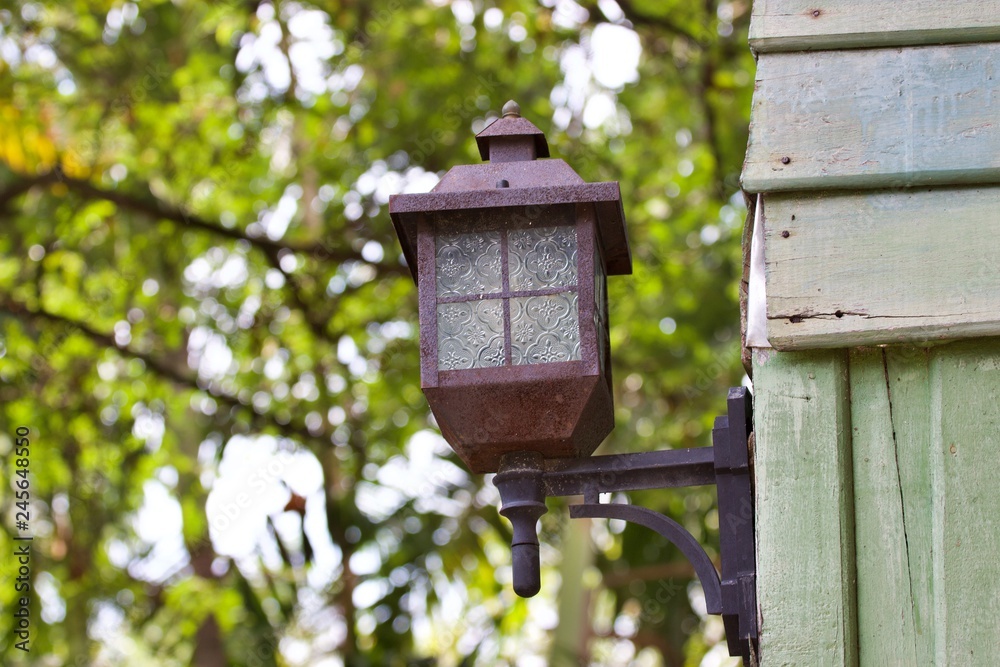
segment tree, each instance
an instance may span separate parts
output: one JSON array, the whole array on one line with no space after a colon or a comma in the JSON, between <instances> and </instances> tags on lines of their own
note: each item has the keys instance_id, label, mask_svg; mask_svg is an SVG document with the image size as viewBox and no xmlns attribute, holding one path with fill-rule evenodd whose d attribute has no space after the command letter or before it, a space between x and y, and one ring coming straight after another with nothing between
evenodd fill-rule
<instances>
[{"instance_id":1,"label":"tree","mask_svg":"<svg viewBox=\"0 0 1000 667\"><path fill-rule=\"evenodd\" d=\"M625 664L636 651L666 665L695 664L719 635L689 605L690 566L640 528L571 530L556 506L543 519L545 571L542 596L527 604L509 588L509 525L496 514L497 493L487 481L467 474L437 435L418 386L415 291L392 231L386 206L390 192L427 190L449 166L479 160L472 139L511 97L546 133L553 151L589 180L621 180L636 273L609 284L618 427L602 452L707 445L713 416L724 409L725 388L741 379L738 296L742 204L737 178L745 143L753 63L745 42L749 3L479 1L132 3L73 0L26 4L0 11L0 217L0 414L4 480L13 479L15 427L31 428L32 661L48 657L64 664L324 665L511 664L515 656L549 655L553 664ZM711 490L642 495L637 501L668 513L709 542L715 529ZM596 552L592 565L563 563L564 576L582 575L584 612L552 634L562 539ZM5 613L3 655L18 657ZM12 518L15 499L4 486L3 515ZM13 586L0 588L4 609L13 603ZM612 51L627 61L616 69L606 66ZM626 55L642 46L634 72Z\"/></svg>"}]
</instances>

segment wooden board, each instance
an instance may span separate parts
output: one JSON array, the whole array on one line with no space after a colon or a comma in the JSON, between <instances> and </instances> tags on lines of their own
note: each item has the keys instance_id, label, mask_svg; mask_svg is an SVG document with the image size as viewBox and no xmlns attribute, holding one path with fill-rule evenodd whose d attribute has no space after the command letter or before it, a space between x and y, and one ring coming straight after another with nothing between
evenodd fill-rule
<instances>
[{"instance_id":1,"label":"wooden board","mask_svg":"<svg viewBox=\"0 0 1000 667\"><path fill-rule=\"evenodd\" d=\"M872 188L930 184L998 183L1000 174L1000 43L906 48L762 54L759 58L748 149L743 174L743 188L750 192L847 188Z\"/></svg>"},{"instance_id":2,"label":"wooden board","mask_svg":"<svg viewBox=\"0 0 1000 667\"><path fill-rule=\"evenodd\" d=\"M894 192L803 194L772 194L764 196L765 262L769 343L780 350L924 341L1000 334L1000 187L905 190Z\"/></svg>"},{"instance_id":3,"label":"wooden board","mask_svg":"<svg viewBox=\"0 0 1000 667\"><path fill-rule=\"evenodd\" d=\"M857 649L853 505L850 441L850 417L846 351L783 353L762 349L754 352L755 415L755 474L758 563L758 598L761 611L761 653L764 665L857 665Z\"/></svg>"},{"instance_id":4,"label":"wooden board","mask_svg":"<svg viewBox=\"0 0 1000 667\"><path fill-rule=\"evenodd\" d=\"M935 665L995 665L1000 651L1000 548L1000 496L997 492L997 465L1000 443L1000 340L984 342L964 342L935 351L931 360L930 397L931 437L930 443L933 557Z\"/></svg>"},{"instance_id":5,"label":"wooden board","mask_svg":"<svg viewBox=\"0 0 1000 667\"><path fill-rule=\"evenodd\" d=\"M1000 11L983 0L896 0L890 1L856 0L754 0L749 36L751 47L758 53L785 51L934 44L1000 40Z\"/></svg>"},{"instance_id":6,"label":"wooden board","mask_svg":"<svg viewBox=\"0 0 1000 667\"><path fill-rule=\"evenodd\" d=\"M890 374L889 353L885 349L869 348L850 353L851 410L857 566L859 658L862 665L928 665L931 655L926 643L918 643L915 616L919 619L920 638L928 637L927 614L930 600L913 592L931 581L930 558L921 558L931 547L930 530L923 530L917 540L916 531L930 524L930 501L926 459L929 439L926 351L908 348L914 354L895 360ZM914 476L924 483L914 485ZM919 558L923 567L915 567Z\"/></svg>"}]
</instances>

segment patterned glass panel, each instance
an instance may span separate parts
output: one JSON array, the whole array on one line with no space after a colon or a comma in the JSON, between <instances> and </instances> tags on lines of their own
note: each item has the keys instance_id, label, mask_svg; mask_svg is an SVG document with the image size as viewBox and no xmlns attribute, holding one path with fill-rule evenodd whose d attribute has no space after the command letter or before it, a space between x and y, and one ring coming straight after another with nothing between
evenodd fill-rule
<instances>
[{"instance_id":1,"label":"patterned glass panel","mask_svg":"<svg viewBox=\"0 0 1000 667\"><path fill-rule=\"evenodd\" d=\"M575 226L558 226L512 230L508 232L510 287L513 291L537 290L546 288L575 286L577 282L577 240Z\"/></svg>"},{"instance_id":2,"label":"patterned glass panel","mask_svg":"<svg viewBox=\"0 0 1000 667\"><path fill-rule=\"evenodd\" d=\"M579 360L581 355L577 295L574 291L552 295L521 297L515 297L510 300L511 318L512 352L513 364L521 365Z\"/></svg>"},{"instance_id":3,"label":"patterned glass panel","mask_svg":"<svg viewBox=\"0 0 1000 667\"><path fill-rule=\"evenodd\" d=\"M601 313L602 317L604 316L604 311L606 284L606 279L600 254L595 246L594 259L594 273L595 287L594 292L596 312Z\"/></svg>"},{"instance_id":4,"label":"patterned glass panel","mask_svg":"<svg viewBox=\"0 0 1000 667\"><path fill-rule=\"evenodd\" d=\"M607 281L599 250L595 242L594 253L594 272L595 284L594 295L595 299L594 320L595 329L597 333L598 358L601 370L605 365L607 338L606 287Z\"/></svg>"},{"instance_id":5,"label":"patterned glass panel","mask_svg":"<svg viewBox=\"0 0 1000 667\"><path fill-rule=\"evenodd\" d=\"M500 298L478 301L438 304L437 310L439 370L451 370L500 366L505 363L503 306Z\"/></svg>"},{"instance_id":6,"label":"patterned glass panel","mask_svg":"<svg viewBox=\"0 0 1000 667\"><path fill-rule=\"evenodd\" d=\"M501 237L499 231L439 235L436 240L436 280L438 297L446 297L497 293L501 290Z\"/></svg>"}]
</instances>

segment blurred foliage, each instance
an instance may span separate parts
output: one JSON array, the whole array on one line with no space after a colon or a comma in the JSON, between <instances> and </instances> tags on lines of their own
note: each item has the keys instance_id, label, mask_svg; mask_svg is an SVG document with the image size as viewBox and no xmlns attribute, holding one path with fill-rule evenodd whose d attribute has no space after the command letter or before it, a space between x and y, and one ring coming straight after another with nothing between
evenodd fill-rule
<instances>
[{"instance_id":1,"label":"blurred foliage","mask_svg":"<svg viewBox=\"0 0 1000 667\"><path fill-rule=\"evenodd\" d=\"M386 205L390 192L427 190L449 166L479 161L473 138L511 97L546 134L553 151L589 181L620 180L634 257L635 275L609 281L618 426L601 452L708 445L713 416L723 410L727 387L740 381L738 286L743 205L737 179L745 146L754 62L745 44L750 2L511 0L346 0L340 3L59 0L0 9L0 446L3 480L1 553L13 549L13 435L18 425L31 427L32 649L29 657L12 648L12 615L0 618L0 656L37 665L500 665L507 664L696 665L721 639L720 623L692 611L691 569L677 552L641 528L593 523L584 561L563 567L559 553L568 521L559 501L543 519L543 593L527 603L510 591L509 525L496 514L497 494L487 480L466 474L436 434L419 388L416 294L392 231ZM712 489L636 494L635 501L671 515L710 545L717 537ZM607 39L642 44L637 73L609 84ZM559 625L559 582L583 591L583 612ZM0 605L14 608L13 558L3 557Z\"/></svg>"}]
</instances>

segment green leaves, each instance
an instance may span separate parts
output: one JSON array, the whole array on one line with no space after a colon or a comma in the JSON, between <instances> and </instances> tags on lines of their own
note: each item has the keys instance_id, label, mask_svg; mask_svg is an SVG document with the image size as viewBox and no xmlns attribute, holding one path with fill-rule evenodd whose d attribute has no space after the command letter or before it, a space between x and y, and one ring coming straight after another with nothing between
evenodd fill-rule
<instances>
[{"instance_id":1,"label":"green leaves","mask_svg":"<svg viewBox=\"0 0 1000 667\"><path fill-rule=\"evenodd\" d=\"M473 137L514 97L560 156L589 181L620 180L636 271L609 283L618 428L602 447L607 452L707 445L713 415L724 408L725 389L741 379L736 285L741 271L739 177L754 64L745 44L746 6L629 2L549 6L525 1L444 4L410 0L347 4L338 11L308 3L97 3L34 3L1 13L0 107L0 452L8 452L9 424L31 425L40 442L33 474L40 521L35 545L58 591L35 605L45 613L35 657L106 656L116 640L130 646L129 664L183 664L197 655L225 655L230 664L304 664L337 654L348 664L510 664L519 656L548 654L554 583L533 603L516 600L509 586L509 525L497 515L493 486L464 474L435 433L419 384L416 294L386 212L389 193L430 189L443 169L479 160ZM584 644L596 661L623 641L639 651L651 633L668 639L652 648L677 665L701 622L689 608L684 574L669 597L646 575L651 567L683 567L679 555L641 530L593 526L595 563L614 585L588 574L596 601L581 615L599 636ZM291 504L268 515L276 530L256 536L254 555L236 561L217 555L206 501L225 475L221 452L239 435L252 442L264 435L317 463L325 476L321 490L292 503L295 473L254 470ZM606 89L591 70L615 61L615 51L594 52L593 30L608 20L635 31L642 46L637 82ZM183 524L168 557L140 538L136 523L151 482L179 504ZM712 542L711 490L645 494L634 500L668 513ZM546 578L554 582L565 515L555 504L544 522ZM103 612L118 619L107 637L95 642L86 627ZM398 468L427 483L402 485L389 474ZM697 638L686 652L695 657L711 647Z\"/></svg>"}]
</instances>

